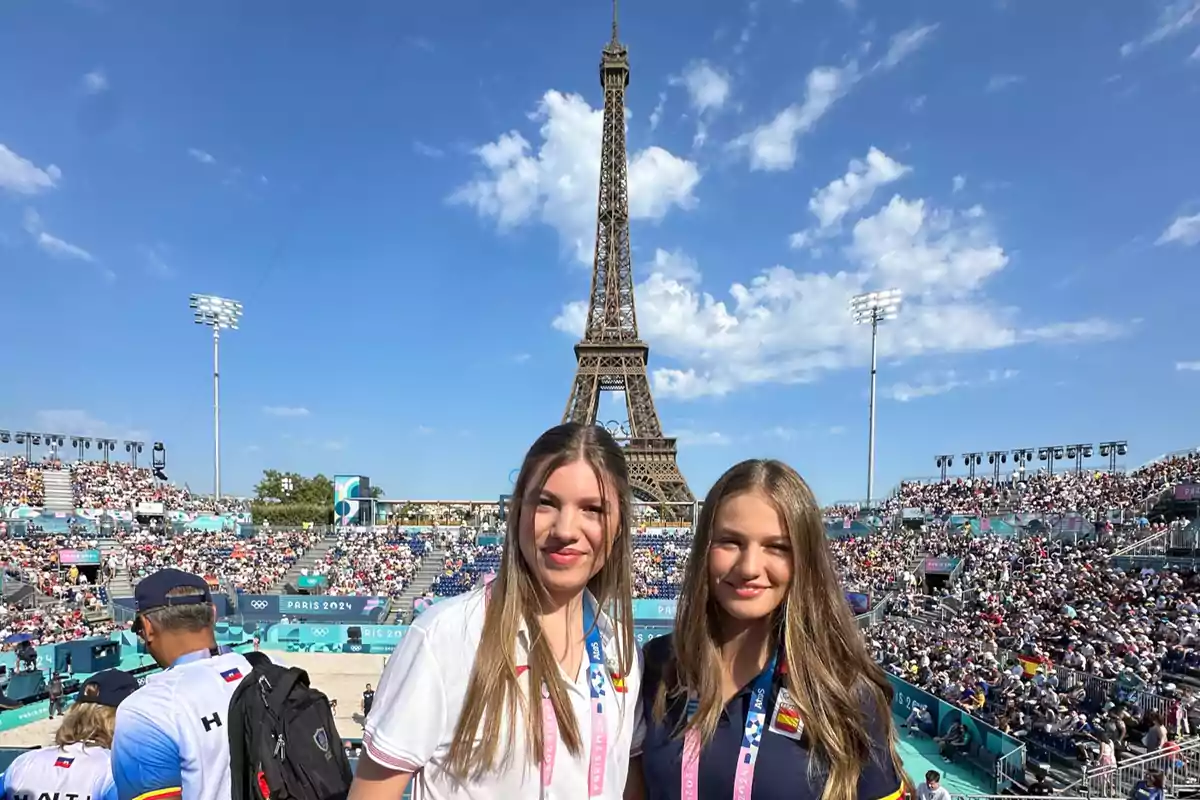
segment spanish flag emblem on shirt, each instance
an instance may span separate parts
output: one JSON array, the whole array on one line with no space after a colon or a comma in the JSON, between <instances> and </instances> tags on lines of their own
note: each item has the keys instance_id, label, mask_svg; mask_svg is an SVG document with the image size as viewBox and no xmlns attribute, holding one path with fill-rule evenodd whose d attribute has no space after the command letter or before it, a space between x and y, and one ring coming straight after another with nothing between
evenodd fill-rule
<instances>
[{"instance_id":1,"label":"spanish flag emblem on shirt","mask_svg":"<svg viewBox=\"0 0 1200 800\"><path fill-rule=\"evenodd\" d=\"M793 706L781 706L777 710L775 718L774 725L780 732L790 733L794 734L799 732L800 724L800 718L798 709Z\"/></svg>"},{"instance_id":2,"label":"spanish flag emblem on shirt","mask_svg":"<svg viewBox=\"0 0 1200 800\"><path fill-rule=\"evenodd\" d=\"M624 677L616 672L610 672L610 678L614 691L618 693L626 693L627 689Z\"/></svg>"}]
</instances>

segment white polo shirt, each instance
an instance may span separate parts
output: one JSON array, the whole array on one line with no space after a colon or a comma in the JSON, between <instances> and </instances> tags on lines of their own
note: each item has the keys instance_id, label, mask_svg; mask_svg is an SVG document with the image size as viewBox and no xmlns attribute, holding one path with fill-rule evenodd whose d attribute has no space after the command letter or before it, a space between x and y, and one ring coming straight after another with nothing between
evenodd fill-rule
<instances>
[{"instance_id":1,"label":"white polo shirt","mask_svg":"<svg viewBox=\"0 0 1200 800\"><path fill-rule=\"evenodd\" d=\"M233 651L210 657L206 652L187 655L166 671L148 676L144 685L119 705L113 747L113 773L120 800L153 800L179 793L183 800L231 800L230 755L228 741L228 706L234 692L252 667L243 656Z\"/></svg>"},{"instance_id":2,"label":"white polo shirt","mask_svg":"<svg viewBox=\"0 0 1200 800\"><path fill-rule=\"evenodd\" d=\"M60 748L50 748L30 751L17 757L3 775L3 800L36 800L47 797L63 800L116 800L116 792L111 771L109 751L102 747L77 743Z\"/></svg>"},{"instance_id":3,"label":"white polo shirt","mask_svg":"<svg viewBox=\"0 0 1200 800\"><path fill-rule=\"evenodd\" d=\"M589 746L592 720L587 657L582 658L578 676L562 675L580 733L581 753L573 757L559 740L550 787L543 790L539 762L526 762L522 719L515 722L517 741L513 748L513 767L475 782L459 783L443 769L461 710L484 626L484 593L482 588L435 605L420 615L390 657L378 685L371 715L367 719L363 739L366 755L388 769L417 772L413 779L413 800L490 800L505 799L583 800L588 797ZM602 799L622 799L638 711L637 705L641 674L636 652L629 654L634 660L621 692L607 679L608 697L602 719L608 733ZM616 643L611 619L600 614L598 625L610 673L615 671ZM516 648L518 670L528 658L524 630ZM540 687L525 686L526 692L539 699Z\"/></svg>"}]
</instances>

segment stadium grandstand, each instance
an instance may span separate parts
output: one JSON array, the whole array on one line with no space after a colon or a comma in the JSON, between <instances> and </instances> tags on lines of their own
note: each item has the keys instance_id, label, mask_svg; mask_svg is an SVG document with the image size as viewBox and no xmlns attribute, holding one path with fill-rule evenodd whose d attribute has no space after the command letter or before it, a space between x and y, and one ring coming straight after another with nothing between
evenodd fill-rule
<instances>
[{"instance_id":1,"label":"stadium grandstand","mask_svg":"<svg viewBox=\"0 0 1200 800\"><path fill-rule=\"evenodd\" d=\"M1167 455L1133 471L1019 470L1008 476L972 476L902 482L873 510L842 503L825 509L835 563L872 653L893 679L904 761L914 775L930 764L943 771L952 793L974 794L1052 786L1068 795L1125 796L1149 768L1162 768L1178 790L1200 771L1200 646L1200 520L1200 451ZM443 521L435 524L277 527L251 525L244 500L216 503L158 480L152 470L124 463L39 461L15 455L0 461L0 486L7 530L0 543L5 575L4 603L0 610L1 663L10 684L22 670L47 670L71 642L107 640L138 650L127 628L132 582L168 564L205 576L218 594L222 636L236 645L254 641L304 657L387 653L404 631L403 624L439 599L470 590L499 567L500 534L463 510L427 509L411 512ZM634 579L640 640L669 629L690 542L690 529L645 524L634 535ZM0 713L0 732L44 717L44 694L14 698L21 707ZM47 490L65 475L77 512L51 517L65 525L46 529ZM934 736L944 736L949 719L969 721L977 735L943 762ZM136 511L158 502L166 513L147 518ZM1110 742L1118 767L1100 761ZM195 521L213 519L223 524L192 527ZM642 508L638 519L652 520L653 509Z\"/></svg>"}]
</instances>

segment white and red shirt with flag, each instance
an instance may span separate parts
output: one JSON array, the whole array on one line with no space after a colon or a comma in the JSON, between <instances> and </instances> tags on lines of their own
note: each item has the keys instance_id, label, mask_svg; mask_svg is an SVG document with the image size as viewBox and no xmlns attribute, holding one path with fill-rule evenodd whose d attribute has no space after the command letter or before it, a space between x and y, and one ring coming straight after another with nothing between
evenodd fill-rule
<instances>
[{"instance_id":1,"label":"white and red shirt with flag","mask_svg":"<svg viewBox=\"0 0 1200 800\"><path fill-rule=\"evenodd\" d=\"M118 800L110 765L110 752L102 747L78 743L65 746L29 751L17 757L3 774L3 795L6 800L34 800L45 796L63 798L73 796L95 800Z\"/></svg>"}]
</instances>

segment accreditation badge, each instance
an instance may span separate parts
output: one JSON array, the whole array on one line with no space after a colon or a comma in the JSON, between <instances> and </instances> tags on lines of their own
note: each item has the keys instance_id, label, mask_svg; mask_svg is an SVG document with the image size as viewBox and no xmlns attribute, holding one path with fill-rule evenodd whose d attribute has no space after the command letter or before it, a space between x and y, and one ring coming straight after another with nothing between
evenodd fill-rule
<instances>
[{"instance_id":1,"label":"accreditation badge","mask_svg":"<svg viewBox=\"0 0 1200 800\"><path fill-rule=\"evenodd\" d=\"M804 727L797 704L793 701L787 689L781 687L776 701L769 726L771 732L799 741L802 738Z\"/></svg>"}]
</instances>

